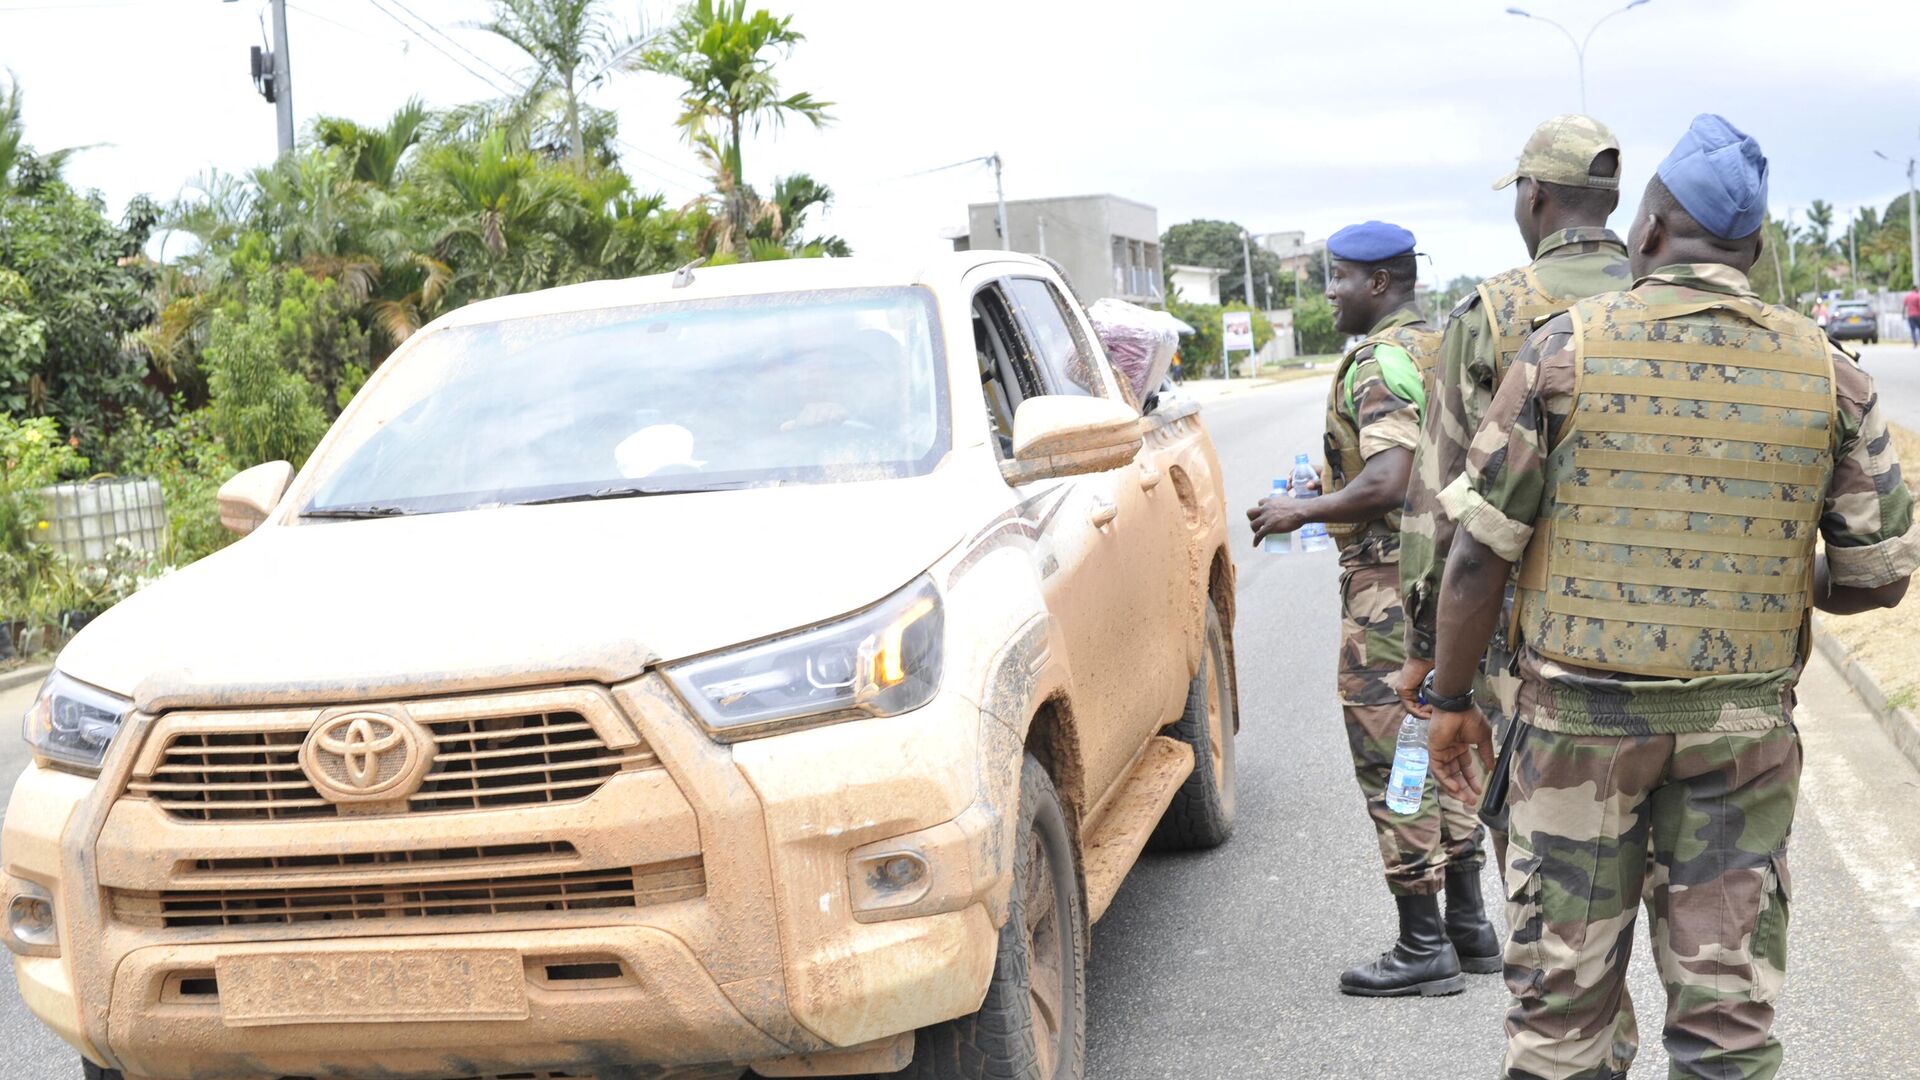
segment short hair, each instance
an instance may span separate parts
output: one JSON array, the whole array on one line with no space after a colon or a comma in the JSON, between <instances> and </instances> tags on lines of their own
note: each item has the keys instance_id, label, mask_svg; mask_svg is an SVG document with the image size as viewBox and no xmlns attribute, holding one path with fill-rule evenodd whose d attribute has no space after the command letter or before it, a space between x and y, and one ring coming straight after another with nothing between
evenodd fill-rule
<instances>
[{"instance_id":1,"label":"short hair","mask_svg":"<svg viewBox=\"0 0 1920 1080\"><path fill-rule=\"evenodd\" d=\"M1417 280L1417 262L1415 253L1410 252L1379 261L1357 264L1368 278L1376 271L1384 271L1388 273L1390 285L1395 287L1412 288Z\"/></svg>"},{"instance_id":2,"label":"short hair","mask_svg":"<svg viewBox=\"0 0 1920 1080\"><path fill-rule=\"evenodd\" d=\"M1618 186L1606 188L1564 184L1535 180L1536 184L1546 190L1555 203L1569 210L1585 215L1596 215L1603 219L1618 205ZM1589 175L1596 177L1616 177L1618 172L1618 151L1609 149L1596 155L1589 167Z\"/></svg>"}]
</instances>

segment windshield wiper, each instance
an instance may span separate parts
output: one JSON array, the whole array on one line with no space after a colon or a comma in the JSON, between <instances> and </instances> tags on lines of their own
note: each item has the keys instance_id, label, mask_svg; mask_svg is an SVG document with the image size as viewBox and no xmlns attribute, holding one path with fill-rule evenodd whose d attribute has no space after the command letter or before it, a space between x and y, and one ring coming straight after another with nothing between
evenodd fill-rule
<instances>
[{"instance_id":1,"label":"windshield wiper","mask_svg":"<svg viewBox=\"0 0 1920 1080\"><path fill-rule=\"evenodd\" d=\"M381 505L359 505L310 509L302 512L299 516L306 518L360 519L410 515L416 512L397 507Z\"/></svg>"},{"instance_id":2,"label":"windshield wiper","mask_svg":"<svg viewBox=\"0 0 1920 1080\"><path fill-rule=\"evenodd\" d=\"M529 506L672 495L737 489L749 486L747 482L737 481L692 487L652 487L641 485L628 485L605 487L586 492L521 501L511 505Z\"/></svg>"}]
</instances>

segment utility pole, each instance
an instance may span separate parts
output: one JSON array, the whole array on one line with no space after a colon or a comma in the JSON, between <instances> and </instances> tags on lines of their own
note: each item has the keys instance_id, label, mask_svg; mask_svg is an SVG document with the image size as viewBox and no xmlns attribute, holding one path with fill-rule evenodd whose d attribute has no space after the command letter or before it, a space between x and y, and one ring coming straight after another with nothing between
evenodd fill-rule
<instances>
[{"instance_id":1,"label":"utility pole","mask_svg":"<svg viewBox=\"0 0 1920 1080\"><path fill-rule=\"evenodd\" d=\"M274 83L279 149L281 155L292 153L294 146L294 122L286 5L286 0L271 0L274 34Z\"/></svg>"},{"instance_id":2,"label":"utility pole","mask_svg":"<svg viewBox=\"0 0 1920 1080\"><path fill-rule=\"evenodd\" d=\"M990 158L995 175L998 221L1003 250L1012 250L1008 219L1002 181L1002 158L996 151Z\"/></svg>"},{"instance_id":3,"label":"utility pole","mask_svg":"<svg viewBox=\"0 0 1920 1080\"><path fill-rule=\"evenodd\" d=\"M1850 269L1849 280L1850 288L1857 294L1859 290L1857 263L1856 237L1858 220L1856 206L1850 209L1850 217L1848 223L1848 244Z\"/></svg>"},{"instance_id":4,"label":"utility pole","mask_svg":"<svg viewBox=\"0 0 1920 1080\"><path fill-rule=\"evenodd\" d=\"M1044 215L1037 215L1038 245L1038 254L1043 258L1047 256L1046 237L1046 223Z\"/></svg>"},{"instance_id":5,"label":"utility pole","mask_svg":"<svg viewBox=\"0 0 1920 1080\"><path fill-rule=\"evenodd\" d=\"M1245 299L1250 311L1255 308L1251 270L1249 234L1243 227L1242 231L1243 253L1243 267Z\"/></svg>"}]
</instances>

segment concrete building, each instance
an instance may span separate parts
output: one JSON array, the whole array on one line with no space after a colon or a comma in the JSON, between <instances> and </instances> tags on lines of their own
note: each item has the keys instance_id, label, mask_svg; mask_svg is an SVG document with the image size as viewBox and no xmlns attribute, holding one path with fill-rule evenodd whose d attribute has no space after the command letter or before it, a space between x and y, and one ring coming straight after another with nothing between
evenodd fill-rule
<instances>
[{"instance_id":1,"label":"concrete building","mask_svg":"<svg viewBox=\"0 0 1920 1080\"><path fill-rule=\"evenodd\" d=\"M1224 271L1213 267L1175 264L1166 269L1172 288L1183 302L1212 305L1220 305L1220 282Z\"/></svg>"},{"instance_id":2,"label":"concrete building","mask_svg":"<svg viewBox=\"0 0 1920 1080\"><path fill-rule=\"evenodd\" d=\"M1305 232L1299 229L1261 234L1254 237L1254 241L1278 257L1283 274L1292 275L1306 271L1309 266L1321 262L1325 246L1325 239L1307 241Z\"/></svg>"},{"instance_id":3,"label":"concrete building","mask_svg":"<svg viewBox=\"0 0 1920 1080\"><path fill-rule=\"evenodd\" d=\"M1011 243L1003 244L998 234L997 203L989 202L968 205L968 236L952 238L957 250L1007 249L1048 256L1064 266L1078 292L1087 303L1103 297L1115 297L1155 307L1165 302L1156 208L1117 196L1103 195L1007 201L1006 205Z\"/></svg>"}]
</instances>

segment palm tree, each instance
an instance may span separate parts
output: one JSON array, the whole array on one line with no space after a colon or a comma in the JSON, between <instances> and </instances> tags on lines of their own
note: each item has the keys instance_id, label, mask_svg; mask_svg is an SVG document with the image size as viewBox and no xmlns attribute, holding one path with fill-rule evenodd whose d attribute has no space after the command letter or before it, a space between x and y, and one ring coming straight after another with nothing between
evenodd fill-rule
<instances>
[{"instance_id":1,"label":"palm tree","mask_svg":"<svg viewBox=\"0 0 1920 1080\"><path fill-rule=\"evenodd\" d=\"M680 79L687 85L680 96L683 111L677 122L691 145L706 158L734 226L732 233L736 254L747 257L748 222L756 216L750 187L745 183L742 162L742 132L768 126L778 128L792 115L820 127L831 121L831 102L820 100L805 91L783 96L773 70L777 60L789 55L805 36L791 28L791 17L776 18L762 8L748 15L745 0L696 0L682 8L676 20L634 59L634 67ZM707 132L714 123L721 129L715 137Z\"/></svg>"},{"instance_id":2,"label":"palm tree","mask_svg":"<svg viewBox=\"0 0 1920 1080\"><path fill-rule=\"evenodd\" d=\"M582 120L582 95L605 80L621 57L636 46L602 9L602 0L494 0L494 18L478 27L503 38L526 54L533 64L533 76L522 100L531 104L557 92L563 108L569 155L577 171L586 171L587 161Z\"/></svg>"},{"instance_id":3,"label":"palm tree","mask_svg":"<svg viewBox=\"0 0 1920 1080\"><path fill-rule=\"evenodd\" d=\"M66 162L75 154L91 146L70 147L38 155L29 150L24 142L23 95L17 78L8 68L8 87L0 89L0 195L12 189L15 179L16 169L30 159L37 163L37 172L44 177L57 179Z\"/></svg>"},{"instance_id":4,"label":"palm tree","mask_svg":"<svg viewBox=\"0 0 1920 1080\"><path fill-rule=\"evenodd\" d=\"M322 145L337 148L350 157L354 179L382 189L391 189L398 178L401 161L408 151L424 138L429 116L426 107L418 97L409 99L382 128L367 128L343 118L321 117L314 123L315 136Z\"/></svg>"}]
</instances>

